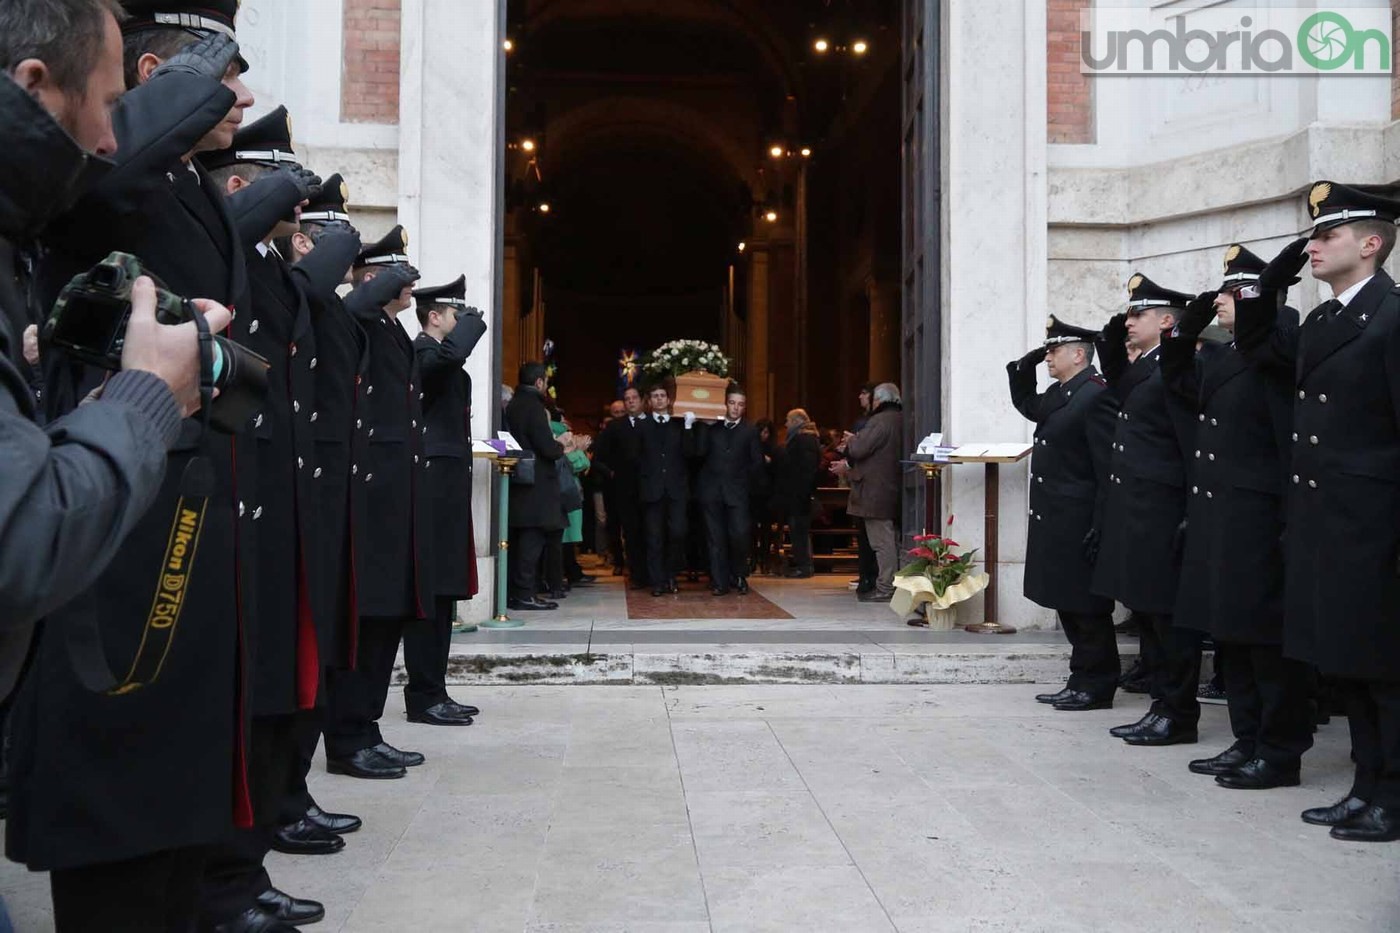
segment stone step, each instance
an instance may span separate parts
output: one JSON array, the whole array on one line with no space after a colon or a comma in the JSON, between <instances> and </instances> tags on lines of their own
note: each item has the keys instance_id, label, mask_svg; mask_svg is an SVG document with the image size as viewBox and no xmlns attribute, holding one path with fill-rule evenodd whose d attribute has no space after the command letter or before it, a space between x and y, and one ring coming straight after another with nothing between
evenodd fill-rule
<instances>
[{"instance_id":1,"label":"stone step","mask_svg":"<svg viewBox=\"0 0 1400 933\"><path fill-rule=\"evenodd\" d=\"M453 637L447 682L457 685L563 684L594 685L805 684L956 684L1063 683L1068 670L1069 647L1060 632L1036 631L1000 636L945 632L844 629L802 630L801 620L790 620L780 628L737 628L732 623L744 620L695 620L687 624L669 619L665 625L638 623L607 628L488 630ZM1137 657L1137 639L1121 639L1119 647L1125 666ZM401 659L395 680L405 680Z\"/></svg>"}]
</instances>

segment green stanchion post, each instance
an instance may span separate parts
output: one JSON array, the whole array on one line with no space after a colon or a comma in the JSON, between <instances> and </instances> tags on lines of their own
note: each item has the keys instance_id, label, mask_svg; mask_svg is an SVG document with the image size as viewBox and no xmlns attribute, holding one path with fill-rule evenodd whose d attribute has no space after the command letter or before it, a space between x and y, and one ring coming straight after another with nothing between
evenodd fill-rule
<instances>
[{"instance_id":1,"label":"green stanchion post","mask_svg":"<svg viewBox=\"0 0 1400 933\"><path fill-rule=\"evenodd\" d=\"M502 458L495 460L499 478L498 501L499 506L495 604L497 609L495 617L480 624L486 628L514 628L524 626L524 621L511 619L507 614L507 606L509 527L508 519L510 478L518 462L517 458Z\"/></svg>"}]
</instances>

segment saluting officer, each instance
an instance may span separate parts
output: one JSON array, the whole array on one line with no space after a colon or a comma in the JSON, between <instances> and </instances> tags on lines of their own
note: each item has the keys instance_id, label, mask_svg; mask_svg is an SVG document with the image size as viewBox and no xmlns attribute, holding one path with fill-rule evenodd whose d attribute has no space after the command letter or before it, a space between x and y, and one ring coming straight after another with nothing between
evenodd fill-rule
<instances>
[{"instance_id":1,"label":"saluting officer","mask_svg":"<svg viewBox=\"0 0 1400 933\"><path fill-rule=\"evenodd\" d=\"M430 576L424 563L429 522L422 487L426 463L422 456L422 390L412 343L396 315L411 305L412 284L419 274L409 263L406 232L396 225L383 239L362 249L352 271L357 286L344 301L365 332L369 354L362 419L367 429L368 453L365 461L351 464L351 484L364 487L368 533L356 538L355 565L359 617L356 686L326 728L327 767L329 772L363 778L403 777L405 768L423 764L422 754L400 750L385 742L379 729L401 636L406 626L426 616L431 603Z\"/></svg>"},{"instance_id":2,"label":"saluting officer","mask_svg":"<svg viewBox=\"0 0 1400 933\"><path fill-rule=\"evenodd\" d=\"M1110 733L1133 745L1153 746L1197 742L1200 634L1173 625L1185 515L1186 477L1183 449L1190 438L1190 427L1169 404L1159 365L1161 331L1172 326L1192 296L1158 286L1139 273L1130 277L1128 311L1114 316L1101 333L1098 350L1111 393L1104 396L1106 405L1117 407L1100 545L1092 581L1092 592L1115 599L1140 615L1144 622L1141 638L1142 657L1152 682L1153 705L1139 722L1113 728ZM1128 342L1138 354L1130 365L1127 360Z\"/></svg>"},{"instance_id":3,"label":"saluting officer","mask_svg":"<svg viewBox=\"0 0 1400 933\"><path fill-rule=\"evenodd\" d=\"M286 824L274 843L285 852L284 843L305 832L304 821L337 835L355 831L362 824L357 816L324 812L312 797L305 783L326 720L334 717L343 677L354 679L358 629L356 582L350 562L358 537L367 534L364 483L351 484L351 465L367 461L367 427L362 423L363 381L369 366L366 338L359 323L346 310L336 288L348 282L351 267L360 250L360 238L347 211L348 188L340 174L331 175L300 213L299 230L281 242L280 249L307 298L316 345L313 369L316 404L310 418L314 443L312 506L319 532L312 540L311 599L320 638L320 657L324 672L324 706L321 719L305 723L298 738L299 763L283 814Z\"/></svg>"},{"instance_id":4,"label":"saluting officer","mask_svg":"<svg viewBox=\"0 0 1400 933\"><path fill-rule=\"evenodd\" d=\"M253 615L257 512L253 458L239 458L236 487L231 436L202 431L198 417L184 422L159 495L96 585L47 620L30 675L14 710L11 807L7 828L8 855L35 870L49 870L58 929L77 929L194 924L204 848L224 836L233 823L252 825L239 731L244 710L237 665L243 626ZM128 52L128 92L113 111L117 166L46 235L47 252L39 271L39 301L48 307L63 284L116 248L134 253L178 295L211 298L243 312L247 307L245 270L239 242L221 193L188 154L227 146L252 96L243 84L233 27L235 0L129 0L123 30ZM157 593L170 594L184 593L173 625L151 613ZM198 543L193 553L175 559L171 541L187 535ZM70 650L78 641L86 646L80 681ZM236 341L247 337L241 312L227 335ZM182 17L180 26L162 25L161 13Z\"/></svg>"},{"instance_id":5,"label":"saluting officer","mask_svg":"<svg viewBox=\"0 0 1400 933\"><path fill-rule=\"evenodd\" d=\"M1400 642L1400 436L1400 290L1382 267L1394 247L1400 206L1393 190L1315 182L1306 197L1312 231L1283 250L1259 276L1260 298L1237 302L1237 339L1242 352L1259 366L1289 366L1294 374L1293 424L1288 440L1292 455L1286 522L1285 654L1313 663L1324 674L1335 677L1346 702L1356 768L1354 782L1346 797L1332 806L1303 811L1304 822L1330 826L1333 838L1372 842L1400 840ZM1308 261L1313 277L1329 285L1334 297L1313 310L1298 328L1280 324L1275 316L1286 286Z\"/></svg>"},{"instance_id":6,"label":"saluting officer","mask_svg":"<svg viewBox=\"0 0 1400 933\"><path fill-rule=\"evenodd\" d=\"M1203 339L1212 317L1233 334L1236 294L1255 285L1265 263L1242 245L1233 244L1225 252L1223 281L1218 291L1205 292L1188 305L1174 331L1162 338L1161 369L1171 391L1197 423L1196 445L1187 461L1191 484L1187 510L1188 526L1175 614L1176 624L1211 634L1218 663L1222 661L1234 743L1221 754L1189 763L1192 772L1215 776L1218 785L1242 790L1298 785L1301 755L1312 745L1311 668L1283 655L1283 493L1291 414L1291 373L1253 368L1232 344L1210 343ZM1284 327L1296 327L1297 311L1282 306L1278 320Z\"/></svg>"},{"instance_id":7,"label":"saluting officer","mask_svg":"<svg viewBox=\"0 0 1400 933\"><path fill-rule=\"evenodd\" d=\"M1063 690L1035 697L1063 712L1111 708L1121 668L1112 618L1113 600L1091 592L1091 581L1098 544L1099 509L1106 492L1113 421L1101 398L1107 385L1093 365L1095 331L1070 325L1050 315L1044 344L1007 365L1012 403L1020 413L1036 424L1031 470L1030 507L1024 582L1025 597L1055 611L1072 649L1069 680ZM1037 394L1036 365L1043 359L1055 384Z\"/></svg>"},{"instance_id":8,"label":"saluting officer","mask_svg":"<svg viewBox=\"0 0 1400 933\"><path fill-rule=\"evenodd\" d=\"M477 570L471 509L472 461L470 438L471 379L462 366L487 329L481 312L465 302L465 275L455 281L444 286L415 289L416 313L422 330L413 343L422 384L423 400L424 495L431 508L428 548L422 563L430 576L433 598L430 617L413 622L404 634L404 655L408 678L404 696L409 721L438 725L469 725L480 710L455 702L446 691L446 674L456 601L473 598L478 589Z\"/></svg>"}]
</instances>

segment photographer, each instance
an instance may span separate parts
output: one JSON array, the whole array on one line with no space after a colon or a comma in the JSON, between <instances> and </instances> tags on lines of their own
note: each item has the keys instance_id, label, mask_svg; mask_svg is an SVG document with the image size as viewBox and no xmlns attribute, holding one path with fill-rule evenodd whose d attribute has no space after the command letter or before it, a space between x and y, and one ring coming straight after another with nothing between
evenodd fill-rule
<instances>
[{"instance_id":1,"label":"photographer","mask_svg":"<svg viewBox=\"0 0 1400 933\"><path fill-rule=\"evenodd\" d=\"M79 196L83 175L78 169L89 154L110 155L116 148L108 106L122 92L118 4L104 0L66 0L61 4L2 0L0 14L0 123L11 143L0 149L0 269L18 287L0 294L0 458L7 465L0 500L0 626L0 698L9 693L25 653L32 621L84 590L103 569L155 497L165 470L165 451L174 443L180 419L199 408L199 360L194 323L164 328L155 322L155 291L147 279L133 289L133 311L122 356L123 371L109 379L100 399L41 429L33 424L32 393L18 366L20 334L32 315L21 302L28 285L19 256L49 219ZM202 304L212 330L222 330L230 320L228 311L210 302ZM58 179L79 179L67 186Z\"/></svg>"}]
</instances>

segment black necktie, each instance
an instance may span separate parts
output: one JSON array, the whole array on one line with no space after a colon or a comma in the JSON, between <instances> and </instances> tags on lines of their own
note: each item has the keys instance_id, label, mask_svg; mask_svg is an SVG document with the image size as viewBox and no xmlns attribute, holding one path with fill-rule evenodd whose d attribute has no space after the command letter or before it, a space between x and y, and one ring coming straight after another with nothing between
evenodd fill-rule
<instances>
[{"instance_id":1,"label":"black necktie","mask_svg":"<svg viewBox=\"0 0 1400 933\"><path fill-rule=\"evenodd\" d=\"M726 422L726 428L731 430L737 427L738 422Z\"/></svg>"},{"instance_id":2,"label":"black necktie","mask_svg":"<svg viewBox=\"0 0 1400 933\"><path fill-rule=\"evenodd\" d=\"M1318 309L1320 313L1320 320L1324 323L1330 323L1337 314L1344 307L1338 299L1332 298L1320 305Z\"/></svg>"}]
</instances>

